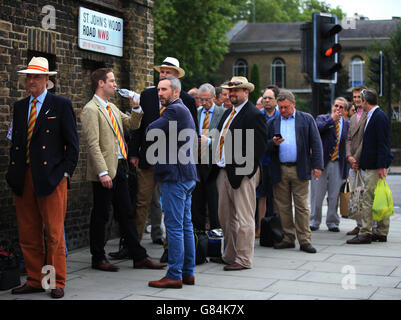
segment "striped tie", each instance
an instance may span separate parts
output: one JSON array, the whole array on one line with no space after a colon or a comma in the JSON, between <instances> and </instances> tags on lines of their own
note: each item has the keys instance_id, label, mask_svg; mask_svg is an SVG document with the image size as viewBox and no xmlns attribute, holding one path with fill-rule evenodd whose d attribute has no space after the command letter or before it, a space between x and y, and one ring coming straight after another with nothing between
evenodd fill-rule
<instances>
[{"instance_id":1,"label":"striped tie","mask_svg":"<svg viewBox=\"0 0 401 320\"><path fill-rule=\"evenodd\" d=\"M111 119L115 133L116 133L119 144L121 151L121 152L125 159L127 158L127 155L124 143L116 122L111 111L111 109L109 105L107 105L107 110Z\"/></svg>"},{"instance_id":2,"label":"striped tie","mask_svg":"<svg viewBox=\"0 0 401 320\"><path fill-rule=\"evenodd\" d=\"M334 150L331 156L331 161L336 161L338 157L339 143L339 121L336 121L336 145Z\"/></svg>"},{"instance_id":3,"label":"striped tie","mask_svg":"<svg viewBox=\"0 0 401 320\"><path fill-rule=\"evenodd\" d=\"M208 110L204 113L206 113L203 123L202 128L202 133L203 135L207 135L209 130L209 110Z\"/></svg>"},{"instance_id":4,"label":"striped tie","mask_svg":"<svg viewBox=\"0 0 401 320\"><path fill-rule=\"evenodd\" d=\"M161 117L163 113L166 108L164 105L161 105L160 111L160 115Z\"/></svg>"},{"instance_id":5,"label":"striped tie","mask_svg":"<svg viewBox=\"0 0 401 320\"><path fill-rule=\"evenodd\" d=\"M26 155L26 163L30 163L30 144L32 136L36 121L37 117L37 113L36 104L38 100L37 99L33 99L29 118L28 123L27 136Z\"/></svg>"},{"instance_id":6,"label":"striped tie","mask_svg":"<svg viewBox=\"0 0 401 320\"><path fill-rule=\"evenodd\" d=\"M228 120L225 126L224 127L223 132L220 139L219 146L219 150L217 160L218 163L221 159L222 155L222 151L224 143L225 135L227 134L228 128L232 119L234 116L235 112L235 108L233 107L232 111Z\"/></svg>"}]
</instances>

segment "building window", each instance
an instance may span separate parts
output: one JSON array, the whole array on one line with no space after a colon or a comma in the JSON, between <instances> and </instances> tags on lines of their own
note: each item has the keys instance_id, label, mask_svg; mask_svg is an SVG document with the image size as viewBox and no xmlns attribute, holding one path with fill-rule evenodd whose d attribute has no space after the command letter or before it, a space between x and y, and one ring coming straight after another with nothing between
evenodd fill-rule
<instances>
[{"instance_id":1,"label":"building window","mask_svg":"<svg viewBox=\"0 0 401 320\"><path fill-rule=\"evenodd\" d=\"M349 76L350 86L352 87L365 84L364 77L364 64L365 64L364 60L360 57L354 57L350 60L349 69Z\"/></svg>"},{"instance_id":2,"label":"building window","mask_svg":"<svg viewBox=\"0 0 401 320\"><path fill-rule=\"evenodd\" d=\"M278 58L274 59L271 65L271 83L276 85L281 88L285 88L286 82L286 66L284 60L280 59L281 58Z\"/></svg>"},{"instance_id":3,"label":"building window","mask_svg":"<svg viewBox=\"0 0 401 320\"><path fill-rule=\"evenodd\" d=\"M246 61L243 59L239 59L234 63L233 70L233 75L236 76L242 76L247 77L248 70L248 66Z\"/></svg>"}]
</instances>

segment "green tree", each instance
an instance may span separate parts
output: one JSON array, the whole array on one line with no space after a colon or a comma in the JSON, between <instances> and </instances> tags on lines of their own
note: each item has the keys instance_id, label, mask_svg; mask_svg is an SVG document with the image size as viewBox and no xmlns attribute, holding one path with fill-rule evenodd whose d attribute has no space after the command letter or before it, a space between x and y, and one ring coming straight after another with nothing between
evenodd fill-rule
<instances>
[{"instance_id":1,"label":"green tree","mask_svg":"<svg viewBox=\"0 0 401 320\"><path fill-rule=\"evenodd\" d=\"M372 68L373 64L370 59L372 57L377 57L381 49L385 57L385 64L384 89L383 96L379 98L379 105L389 113L388 106L388 90L389 86L388 79L388 61L392 62L391 63L392 83L391 88L392 104L397 104L401 103L401 58L400 54L401 50L401 23L399 23L398 27L390 36L390 40L384 43L374 40L366 50L368 58L368 64L367 62L368 70L366 80L367 86L378 90L378 84L372 81L369 76L371 76L370 68Z\"/></svg>"},{"instance_id":2,"label":"green tree","mask_svg":"<svg viewBox=\"0 0 401 320\"><path fill-rule=\"evenodd\" d=\"M252 67L250 75L250 82L254 84L255 88L253 92L250 93L250 97L249 97L251 102L256 105L256 103L258 99L261 95L260 76L260 74L258 66L255 63Z\"/></svg>"},{"instance_id":3,"label":"green tree","mask_svg":"<svg viewBox=\"0 0 401 320\"><path fill-rule=\"evenodd\" d=\"M176 57L180 62L181 67L186 71L186 75L183 81L183 86L185 90L205 82L216 82L217 79L210 77L218 67L224 56L227 51L228 43L225 33L233 26L233 18L238 11L239 6L246 2L243 0L210 0L206 1L194 0L165 0L163 1L155 1L154 6L154 42L155 64L161 63L166 56Z\"/></svg>"}]
</instances>

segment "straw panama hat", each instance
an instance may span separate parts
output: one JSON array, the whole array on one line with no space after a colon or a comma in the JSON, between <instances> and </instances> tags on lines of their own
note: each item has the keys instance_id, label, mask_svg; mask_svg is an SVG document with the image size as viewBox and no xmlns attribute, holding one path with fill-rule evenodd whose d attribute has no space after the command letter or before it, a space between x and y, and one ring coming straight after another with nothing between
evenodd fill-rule
<instances>
[{"instance_id":1,"label":"straw panama hat","mask_svg":"<svg viewBox=\"0 0 401 320\"><path fill-rule=\"evenodd\" d=\"M172 57L166 57L162 63L162 64L158 66L154 66L154 69L159 72L160 72L160 68L164 67L165 68L171 68L177 70L179 74L178 77L179 78L183 77L185 75L185 71L181 68L180 67L179 62L176 58Z\"/></svg>"},{"instance_id":2,"label":"straw panama hat","mask_svg":"<svg viewBox=\"0 0 401 320\"><path fill-rule=\"evenodd\" d=\"M222 85L221 87L226 89L241 88L247 89L251 92L254 91L254 85L248 81L246 77L238 76L234 76L228 83L227 85Z\"/></svg>"},{"instance_id":3,"label":"straw panama hat","mask_svg":"<svg viewBox=\"0 0 401 320\"><path fill-rule=\"evenodd\" d=\"M47 58L42 57L33 57L29 63L27 69L18 71L18 73L29 74L41 74L54 75L58 73L54 71L49 71L49 67Z\"/></svg>"}]
</instances>

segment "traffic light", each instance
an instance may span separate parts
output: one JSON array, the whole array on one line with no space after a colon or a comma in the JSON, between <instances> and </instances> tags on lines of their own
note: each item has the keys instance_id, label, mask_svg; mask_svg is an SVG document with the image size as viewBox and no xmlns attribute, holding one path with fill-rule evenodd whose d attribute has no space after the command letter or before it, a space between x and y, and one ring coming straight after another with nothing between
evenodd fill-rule
<instances>
[{"instance_id":1,"label":"traffic light","mask_svg":"<svg viewBox=\"0 0 401 320\"><path fill-rule=\"evenodd\" d=\"M313 31L313 83L337 83L337 73L342 67L339 61L338 56L342 46L339 43L338 34L342 29L341 25L337 23L337 18L335 14L319 13L313 13L312 19Z\"/></svg>"},{"instance_id":2,"label":"traffic light","mask_svg":"<svg viewBox=\"0 0 401 320\"><path fill-rule=\"evenodd\" d=\"M384 58L383 53L381 50L378 57L371 57L370 59L374 66L369 69L373 73L370 77L370 79L374 82L378 83L379 87L378 94L379 92L379 96L383 96L384 84Z\"/></svg>"}]
</instances>

